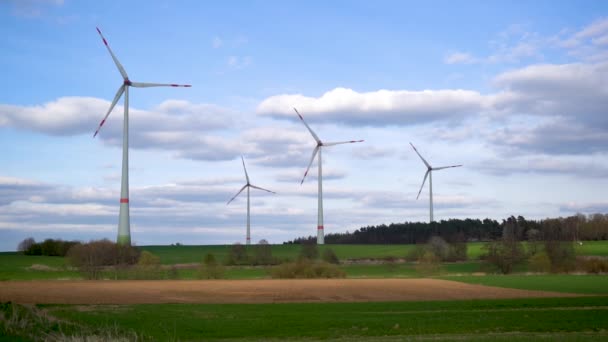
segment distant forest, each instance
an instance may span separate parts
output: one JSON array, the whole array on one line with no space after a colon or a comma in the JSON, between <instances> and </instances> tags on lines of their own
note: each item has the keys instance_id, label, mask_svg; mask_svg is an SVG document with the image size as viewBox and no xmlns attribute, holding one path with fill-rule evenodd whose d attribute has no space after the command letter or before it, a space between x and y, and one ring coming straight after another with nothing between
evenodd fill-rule
<instances>
[{"instance_id":1,"label":"distant forest","mask_svg":"<svg viewBox=\"0 0 608 342\"><path fill-rule=\"evenodd\" d=\"M492 219L453 219L430 223L415 222L395 223L363 227L352 232L338 233L332 233L325 235L325 243L330 244L410 244L425 243L433 236L439 236L449 242L458 242L491 241L502 238L503 231L513 232L519 241L532 240L540 241L549 239L572 240L608 240L608 214L593 214L586 216L582 214L563 218L551 218L540 220L528 220L521 216L512 216L499 222ZM312 243L316 241L316 236L297 238L284 244Z\"/></svg>"}]
</instances>

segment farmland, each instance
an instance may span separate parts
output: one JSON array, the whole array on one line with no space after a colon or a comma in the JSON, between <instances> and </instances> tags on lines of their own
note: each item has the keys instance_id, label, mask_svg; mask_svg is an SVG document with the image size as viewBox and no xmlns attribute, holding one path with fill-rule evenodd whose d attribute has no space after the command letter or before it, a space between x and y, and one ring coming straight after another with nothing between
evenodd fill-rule
<instances>
[{"instance_id":1,"label":"farmland","mask_svg":"<svg viewBox=\"0 0 608 342\"><path fill-rule=\"evenodd\" d=\"M415 264L400 260L415 247L406 245L324 245L319 249L331 248L341 260L360 260L339 265L348 279L334 280L269 280L269 266L225 266L224 280L199 281L196 267L207 253L213 253L221 261L227 258L230 246L145 246L140 248L159 256L164 269L177 264L177 280L139 281L81 281L82 276L61 257L27 256L16 253L0 253L0 287L3 300L38 304L34 306L3 304L4 319L0 325L0 341L31 340L44 336L60 339L66 336L96 336L101 339L150 340L285 340L392 341L411 340L538 341L594 341L608 338L608 288L608 275L540 274L528 275L524 264L511 275L486 274L486 266L479 260L483 243L469 243L468 248L469 261L441 264L434 274L421 273ZM586 242L576 249L578 255L608 256L608 242ZM280 260L294 260L300 252L300 245L273 245L272 254ZM115 279L109 272L106 278Z\"/></svg>"},{"instance_id":2,"label":"farmland","mask_svg":"<svg viewBox=\"0 0 608 342\"><path fill-rule=\"evenodd\" d=\"M309 341L313 340L368 341L430 340L435 341L470 340L479 341L595 341L608 338L608 333L605 329L608 324L608 297L580 297L576 298L554 298L403 302L327 303L271 304L150 304L128 305L39 305L36 309L39 315L61 321L61 331L67 334L76 327L79 335L107 335L108 330L119 336L126 336L130 339L187 341L192 340L234 340L238 341L281 340ZM50 324L37 323L44 326L38 328L48 334L55 332L59 329Z\"/></svg>"}]
</instances>

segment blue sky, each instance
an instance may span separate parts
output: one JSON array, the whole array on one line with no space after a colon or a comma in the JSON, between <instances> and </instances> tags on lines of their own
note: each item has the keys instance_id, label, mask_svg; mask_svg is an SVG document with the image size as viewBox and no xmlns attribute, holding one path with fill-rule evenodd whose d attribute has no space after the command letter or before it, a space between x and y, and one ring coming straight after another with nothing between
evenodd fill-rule
<instances>
[{"instance_id":1,"label":"blue sky","mask_svg":"<svg viewBox=\"0 0 608 342\"><path fill-rule=\"evenodd\" d=\"M434 173L435 218L502 218L515 214L537 219L581 213L607 212L608 140L608 3L593 1L462 1L393 2L387 1L282 2L278 1L223 2L175 1L84 2L65 0L0 1L0 64L4 67L0 98L0 250L13 250L23 237L76 239L115 238L118 218L122 105L118 105L97 138L91 138L122 80L94 27L99 27L133 81L193 84L192 88L131 89L130 165L132 237L137 244L207 244L244 242L245 197L225 205L245 182L239 156L244 154L253 183L278 192L274 195L252 191L252 240L266 239L275 243L316 232L316 178L299 183L315 143L291 108L296 106L319 136L326 141L364 139L365 143L332 147L324 151L325 232L352 231L368 224L428 220L428 187L415 199L426 169L408 145L411 140L432 165L465 164L462 168Z\"/></svg>"}]
</instances>

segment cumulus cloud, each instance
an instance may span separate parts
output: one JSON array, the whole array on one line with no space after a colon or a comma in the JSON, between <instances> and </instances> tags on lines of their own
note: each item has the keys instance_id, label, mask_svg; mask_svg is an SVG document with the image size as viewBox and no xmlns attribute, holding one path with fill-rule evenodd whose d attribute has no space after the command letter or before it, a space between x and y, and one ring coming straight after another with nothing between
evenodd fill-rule
<instances>
[{"instance_id":1,"label":"cumulus cloud","mask_svg":"<svg viewBox=\"0 0 608 342\"><path fill-rule=\"evenodd\" d=\"M304 171L293 170L289 170L280 173L276 175L276 180L282 182L286 182L299 183L303 178ZM347 175L346 171L333 169L329 168L329 169L323 168L323 181L330 180L344 179ZM316 167L313 162L313 165L306 178L308 181L317 180L317 176Z\"/></svg>"},{"instance_id":2,"label":"cumulus cloud","mask_svg":"<svg viewBox=\"0 0 608 342\"><path fill-rule=\"evenodd\" d=\"M604 178L608 176L608 166L603 163L595 163L579 158L567 158L565 157L559 158L543 155L537 156L529 156L505 159L487 159L477 164L474 168L482 172L500 176L519 173L552 174L558 175L560 174L576 176Z\"/></svg>"},{"instance_id":3,"label":"cumulus cloud","mask_svg":"<svg viewBox=\"0 0 608 342\"><path fill-rule=\"evenodd\" d=\"M482 95L475 91L463 90L427 90L419 91L397 90L381 90L362 93L346 88L336 88L325 93L318 98L295 94L278 95L270 97L261 102L257 108L257 114L280 118L298 118L293 111L293 107L297 108L309 122L332 122L350 125L363 125L372 126L401 125L430 122L436 120L456 120L468 115L477 113L483 108Z\"/></svg>"}]
</instances>

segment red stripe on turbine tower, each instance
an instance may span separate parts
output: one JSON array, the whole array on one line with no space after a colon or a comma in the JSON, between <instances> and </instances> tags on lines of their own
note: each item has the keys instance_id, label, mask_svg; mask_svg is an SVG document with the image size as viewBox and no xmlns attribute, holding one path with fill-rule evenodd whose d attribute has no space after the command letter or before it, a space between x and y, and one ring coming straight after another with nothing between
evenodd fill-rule
<instances>
[{"instance_id":1,"label":"red stripe on turbine tower","mask_svg":"<svg viewBox=\"0 0 608 342\"><path fill-rule=\"evenodd\" d=\"M127 198L121 198L120 201L120 203L129 203L129 199Z\"/></svg>"},{"instance_id":2,"label":"red stripe on turbine tower","mask_svg":"<svg viewBox=\"0 0 608 342\"><path fill-rule=\"evenodd\" d=\"M322 226L318 226L318 230L323 230L324 228L324 226L320 225Z\"/></svg>"}]
</instances>

